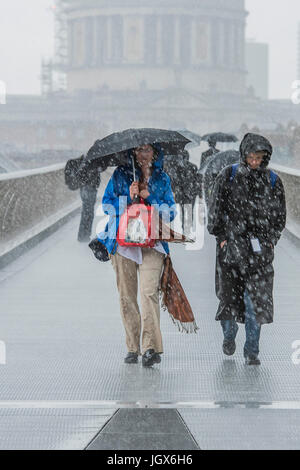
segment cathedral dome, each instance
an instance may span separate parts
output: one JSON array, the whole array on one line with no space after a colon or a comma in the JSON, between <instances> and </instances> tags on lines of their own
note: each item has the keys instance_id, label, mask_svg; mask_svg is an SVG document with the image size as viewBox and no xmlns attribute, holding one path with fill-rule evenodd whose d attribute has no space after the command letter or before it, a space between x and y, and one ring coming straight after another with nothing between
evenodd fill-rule
<instances>
[{"instance_id":1,"label":"cathedral dome","mask_svg":"<svg viewBox=\"0 0 300 470\"><path fill-rule=\"evenodd\" d=\"M95 90L105 87L114 90L135 90L143 88L150 90L162 90L173 87L182 88L203 92L214 91L238 94L245 94L245 65L244 61L246 12L244 0L147 0L59 0L59 15L65 20L67 31L67 57L64 65L67 75L68 90L72 92L80 89Z\"/></svg>"}]
</instances>

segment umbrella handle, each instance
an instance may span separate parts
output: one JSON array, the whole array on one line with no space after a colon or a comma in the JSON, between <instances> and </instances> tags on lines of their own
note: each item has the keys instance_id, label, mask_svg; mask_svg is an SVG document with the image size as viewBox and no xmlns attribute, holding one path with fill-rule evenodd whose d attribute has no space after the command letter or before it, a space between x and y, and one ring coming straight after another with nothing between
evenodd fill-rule
<instances>
[{"instance_id":1,"label":"umbrella handle","mask_svg":"<svg viewBox=\"0 0 300 470\"><path fill-rule=\"evenodd\" d=\"M132 203L135 204L139 204L140 202L140 197L136 195L136 197L135 195Z\"/></svg>"},{"instance_id":2,"label":"umbrella handle","mask_svg":"<svg viewBox=\"0 0 300 470\"><path fill-rule=\"evenodd\" d=\"M136 180L136 173L135 169L134 158L132 154L132 161L133 173L133 177L135 183Z\"/></svg>"},{"instance_id":3,"label":"umbrella handle","mask_svg":"<svg viewBox=\"0 0 300 470\"><path fill-rule=\"evenodd\" d=\"M134 161L134 157L132 155L132 163L133 169L133 173L134 183L136 180L136 174ZM140 197L136 195L133 200L133 204L139 204L140 202Z\"/></svg>"}]
</instances>

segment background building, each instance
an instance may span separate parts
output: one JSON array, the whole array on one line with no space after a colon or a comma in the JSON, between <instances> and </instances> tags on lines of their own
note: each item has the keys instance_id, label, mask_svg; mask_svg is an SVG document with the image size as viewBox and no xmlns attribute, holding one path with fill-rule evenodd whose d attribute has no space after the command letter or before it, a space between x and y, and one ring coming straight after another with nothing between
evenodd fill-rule
<instances>
[{"instance_id":1,"label":"background building","mask_svg":"<svg viewBox=\"0 0 300 470\"><path fill-rule=\"evenodd\" d=\"M55 57L50 61L43 61L41 74L42 96L7 96L6 106L0 106L0 150L3 143L6 150L11 145L28 153L44 151L44 155L59 155L53 151L80 153L87 151L94 141L116 130L133 127L187 128L200 134L214 131L237 132L245 122L249 128L276 129L292 120L300 122L300 108L291 104L289 100L266 100L267 64L264 45L255 44L261 52L255 63L245 59L245 33L247 13L244 0L135 0L56 0L55 42ZM256 67L262 71L258 83L254 83L252 70ZM254 91L250 89L248 79L253 83ZM247 63L250 73L247 79Z\"/></svg>"},{"instance_id":2,"label":"background building","mask_svg":"<svg viewBox=\"0 0 300 470\"><path fill-rule=\"evenodd\" d=\"M138 0L132 1L108 0L62 0L57 2L57 61L67 73L67 88L69 92L82 89L98 90L104 87L113 90L137 90L141 88L152 90L164 90L173 87L181 87L203 93L211 89L238 94L245 94L245 63L244 50L246 13L243 0L171 0Z\"/></svg>"},{"instance_id":3,"label":"background building","mask_svg":"<svg viewBox=\"0 0 300 470\"><path fill-rule=\"evenodd\" d=\"M256 96L266 101L269 97L269 48L268 44L253 42L255 41L250 41L246 43L246 60L247 78L246 82L248 87L252 87L255 95Z\"/></svg>"}]
</instances>

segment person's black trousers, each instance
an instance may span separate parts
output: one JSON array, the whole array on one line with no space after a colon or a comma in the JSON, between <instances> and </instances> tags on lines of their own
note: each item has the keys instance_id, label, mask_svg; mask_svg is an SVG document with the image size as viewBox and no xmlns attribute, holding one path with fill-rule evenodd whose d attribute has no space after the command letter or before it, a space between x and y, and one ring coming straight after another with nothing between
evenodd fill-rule
<instances>
[{"instance_id":1,"label":"person's black trousers","mask_svg":"<svg viewBox=\"0 0 300 470\"><path fill-rule=\"evenodd\" d=\"M181 215L182 231L191 231L193 227L194 214L194 210L196 198L193 201L186 204L182 204L180 205L181 209Z\"/></svg>"},{"instance_id":2,"label":"person's black trousers","mask_svg":"<svg viewBox=\"0 0 300 470\"><path fill-rule=\"evenodd\" d=\"M89 241L91 233L94 216L94 207L96 202L97 190L95 187L86 185L80 189L80 194L82 201L82 207L81 218L78 235L78 241Z\"/></svg>"}]
</instances>

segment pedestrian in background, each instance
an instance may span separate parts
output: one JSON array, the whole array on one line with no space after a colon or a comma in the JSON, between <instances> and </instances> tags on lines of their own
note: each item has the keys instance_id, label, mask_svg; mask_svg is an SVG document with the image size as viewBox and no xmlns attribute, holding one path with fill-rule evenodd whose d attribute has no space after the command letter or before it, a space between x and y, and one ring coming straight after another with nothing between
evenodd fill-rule
<instances>
[{"instance_id":1,"label":"pedestrian in background","mask_svg":"<svg viewBox=\"0 0 300 470\"><path fill-rule=\"evenodd\" d=\"M80 188L80 195L82 202L82 206L81 217L78 234L78 242L86 242L90 241L90 239L94 217L94 210L97 196L97 192L100 185L101 179L100 173L103 169L95 169L89 171L85 179L86 184Z\"/></svg>"},{"instance_id":2,"label":"pedestrian in background","mask_svg":"<svg viewBox=\"0 0 300 470\"><path fill-rule=\"evenodd\" d=\"M197 196L201 197L202 193L200 176L198 172L197 166L189 161L189 154L187 151L183 151L181 155L174 159L168 159L168 162L164 164L164 169L171 179L171 184L175 199L175 202L180 205L182 230L187 233L191 231L193 226L194 208Z\"/></svg>"}]
</instances>

